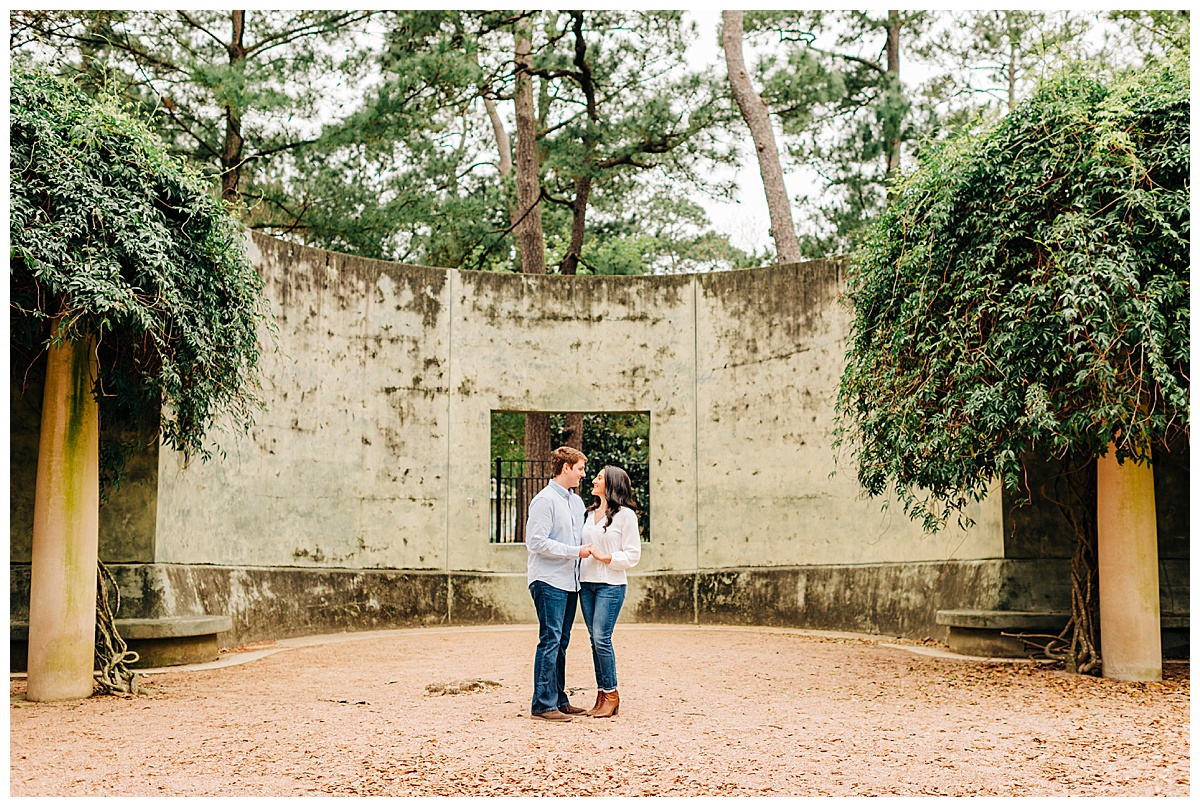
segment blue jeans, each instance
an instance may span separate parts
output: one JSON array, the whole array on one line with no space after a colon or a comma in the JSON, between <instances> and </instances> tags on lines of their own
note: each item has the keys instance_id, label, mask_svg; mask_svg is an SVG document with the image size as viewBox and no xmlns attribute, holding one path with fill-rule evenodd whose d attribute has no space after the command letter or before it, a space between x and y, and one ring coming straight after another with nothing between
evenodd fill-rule
<instances>
[{"instance_id":1,"label":"blue jeans","mask_svg":"<svg viewBox=\"0 0 1200 807\"><path fill-rule=\"evenodd\" d=\"M536 714L557 710L569 703L565 688L565 657L570 638L571 626L576 614L577 593L564 591L541 581L534 581L529 587L539 619L539 639L534 662L534 686L531 713Z\"/></svg>"},{"instance_id":2,"label":"blue jeans","mask_svg":"<svg viewBox=\"0 0 1200 807\"><path fill-rule=\"evenodd\" d=\"M609 693L618 689L615 661L615 654L611 639L616 622L626 594L626 586L583 582L579 596L580 604L590 636L594 668L598 688Z\"/></svg>"}]
</instances>

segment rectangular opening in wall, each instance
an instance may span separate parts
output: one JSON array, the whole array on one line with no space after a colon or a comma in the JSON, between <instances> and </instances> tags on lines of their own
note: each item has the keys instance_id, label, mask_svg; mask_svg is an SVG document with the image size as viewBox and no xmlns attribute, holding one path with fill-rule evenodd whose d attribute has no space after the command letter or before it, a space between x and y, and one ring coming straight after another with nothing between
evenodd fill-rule
<instances>
[{"instance_id":1,"label":"rectangular opening in wall","mask_svg":"<svg viewBox=\"0 0 1200 807\"><path fill-rule=\"evenodd\" d=\"M490 542L498 544L523 543L528 503L551 479L552 470L548 452L557 446L578 444L576 430L582 431L581 450L587 457L587 474L576 491L588 506L592 503L591 482L597 472L606 465L620 466L629 476L637 508L643 543L650 540L651 511L649 478L650 412L610 413L561 413L492 411L491 416L491 497ZM548 429L549 438L534 441L548 447L546 457L530 458L526 456L527 422L531 429Z\"/></svg>"}]
</instances>

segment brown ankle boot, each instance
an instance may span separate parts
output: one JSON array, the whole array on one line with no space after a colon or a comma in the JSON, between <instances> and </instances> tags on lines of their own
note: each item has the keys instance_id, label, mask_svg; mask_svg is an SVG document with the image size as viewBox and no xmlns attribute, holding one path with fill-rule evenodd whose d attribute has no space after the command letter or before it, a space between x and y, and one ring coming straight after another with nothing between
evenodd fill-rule
<instances>
[{"instance_id":1,"label":"brown ankle boot","mask_svg":"<svg viewBox=\"0 0 1200 807\"><path fill-rule=\"evenodd\" d=\"M598 689L595 705L584 714L587 716L593 716L597 710L598 711L604 702L604 692Z\"/></svg>"},{"instance_id":2,"label":"brown ankle boot","mask_svg":"<svg viewBox=\"0 0 1200 807\"><path fill-rule=\"evenodd\" d=\"M604 718L616 716L618 712L619 704L619 696L617 690L610 693L601 693L603 696L603 703L590 715L597 718Z\"/></svg>"}]
</instances>

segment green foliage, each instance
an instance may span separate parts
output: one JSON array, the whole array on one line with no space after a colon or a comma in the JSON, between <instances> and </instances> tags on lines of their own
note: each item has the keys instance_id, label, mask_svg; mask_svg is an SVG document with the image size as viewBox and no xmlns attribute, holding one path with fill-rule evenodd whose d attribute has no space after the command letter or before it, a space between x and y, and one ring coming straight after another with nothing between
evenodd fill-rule
<instances>
[{"instance_id":1,"label":"green foliage","mask_svg":"<svg viewBox=\"0 0 1200 807\"><path fill-rule=\"evenodd\" d=\"M1113 441L1119 458L1146 456L1152 444L1188 428L1189 413L1189 84L1186 58L1120 76L1107 86L1079 69L1058 75L996 125L980 134L960 136L925 154L921 168L903 181L883 218L872 227L850 270L848 294L856 314L838 399L838 442L854 445L859 482L873 496L895 487L908 515L933 531L999 479L1009 488L1019 488L1025 454L1102 456Z\"/></svg>"},{"instance_id":2,"label":"green foliage","mask_svg":"<svg viewBox=\"0 0 1200 807\"><path fill-rule=\"evenodd\" d=\"M243 175L238 187L250 205L261 204L259 183L269 183L290 152L315 139L334 106L328 99L352 80L367 62L358 37L375 12L307 10L247 10L240 50L235 44L231 12L205 9L185 11L155 9L118 11L104 10L13 11L10 48L15 57L35 61L74 79L91 95L116 94L137 106L174 155L186 156L212 177L233 170Z\"/></svg>"},{"instance_id":3,"label":"green foliage","mask_svg":"<svg viewBox=\"0 0 1200 807\"><path fill-rule=\"evenodd\" d=\"M852 251L863 228L884 208L888 150L909 146L925 133L917 124L928 120L913 114L917 96L898 73L889 72L885 51L889 22L899 24L901 64L919 44L932 17L929 11L902 12L892 22L888 12L759 11L746 14L747 35L754 41L778 40L779 45L758 64L756 85L763 87L761 94L782 125L788 156L797 164L814 170L824 182L818 195L799 198L797 232L802 253L808 258L823 258Z\"/></svg>"},{"instance_id":4,"label":"green foliage","mask_svg":"<svg viewBox=\"0 0 1200 807\"><path fill-rule=\"evenodd\" d=\"M218 417L227 413L235 426L248 427L257 404L258 327L267 320L262 283L244 253L241 229L213 195L208 180L170 155L145 124L127 112L112 97L94 101L71 82L14 65L10 101L10 298L14 375L19 379L50 339L97 338L101 371L96 390L106 431L111 436L126 426L149 420L158 426L167 445L207 458L202 438ZM108 456L119 466L123 449L109 445ZM51 319L59 315L62 325L51 335Z\"/></svg>"},{"instance_id":5,"label":"green foliage","mask_svg":"<svg viewBox=\"0 0 1200 807\"><path fill-rule=\"evenodd\" d=\"M322 136L274 164L272 178L260 184L266 204L253 212L252 226L319 246L377 258L448 267L509 271L519 269L512 220L516 197L511 167L511 120L509 154L503 156L486 105L492 103L504 125L514 86L512 12L405 10L387 16L388 42L378 61L382 80L365 93L361 108L326 129ZM583 31L597 118L591 120L575 60L573 20L569 12L540 11L536 13L534 66L547 263L556 266L568 249L577 181L591 180L580 274L632 274L736 266L754 261L713 230L702 209L685 199L686 190L723 190L711 184L709 166L732 160L732 148L719 142L720 124L731 113L713 75L688 69L682 60L689 34L679 12L583 11Z\"/></svg>"}]
</instances>

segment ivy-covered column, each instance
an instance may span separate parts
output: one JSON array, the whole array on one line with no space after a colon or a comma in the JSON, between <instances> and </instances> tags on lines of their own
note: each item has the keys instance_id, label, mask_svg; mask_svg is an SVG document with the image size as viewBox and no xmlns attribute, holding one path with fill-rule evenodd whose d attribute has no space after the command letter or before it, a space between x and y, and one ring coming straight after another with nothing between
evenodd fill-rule
<instances>
[{"instance_id":1,"label":"ivy-covered column","mask_svg":"<svg viewBox=\"0 0 1200 807\"><path fill-rule=\"evenodd\" d=\"M1157 534L1153 470L1148 461L1136 463L1130 458L1118 464L1115 445L1110 444L1106 455L1097 460L1097 546L1102 673L1104 677L1130 681L1162 681L1162 668Z\"/></svg>"},{"instance_id":2,"label":"ivy-covered column","mask_svg":"<svg viewBox=\"0 0 1200 807\"><path fill-rule=\"evenodd\" d=\"M28 647L28 699L32 701L57 701L83 698L92 695L94 647L99 490L98 456L99 416L93 390L98 371L94 338L49 344L39 448L32 547ZM56 332L60 321L57 317L52 332Z\"/></svg>"}]
</instances>

